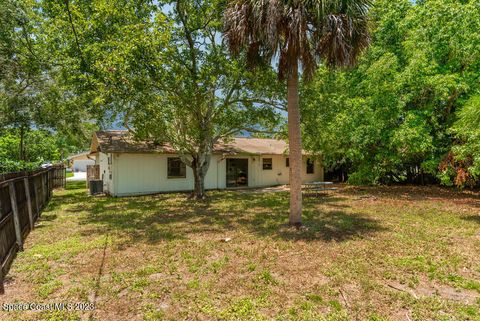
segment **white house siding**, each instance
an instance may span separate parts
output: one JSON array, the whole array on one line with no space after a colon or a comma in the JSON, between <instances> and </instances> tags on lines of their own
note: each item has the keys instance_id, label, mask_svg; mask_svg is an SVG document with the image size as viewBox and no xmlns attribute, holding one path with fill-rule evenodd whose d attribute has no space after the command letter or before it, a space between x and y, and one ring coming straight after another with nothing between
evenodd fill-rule
<instances>
[{"instance_id":1,"label":"white house siding","mask_svg":"<svg viewBox=\"0 0 480 321\"><path fill-rule=\"evenodd\" d=\"M193 171L188 166L186 169L186 178L167 178L167 157L177 157L177 155L153 154L144 154L120 153L115 155L114 160L116 173L114 174L115 180L115 195L121 196L125 195L148 194L159 192L174 191L182 191L191 190L194 184ZM218 184L217 173L217 157L213 156L210 167L205 179L205 185L207 189L216 189Z\"/></svg>"},{"instance_id":2,"label":"white house siding","mask_svg":"<svg viewBox=\"0 0 480 321\"><path fill-rule=\"evenodd\" d=\"M73 164L72 169L74 172L86 172L86 169L87 165L94 165L95 163L95 161L94 160L86 159L79 159L77 160L73 160Z\"/></svg>"},{"instance_id":3,"label":"white house siding","mask_svg":"<svg viewBox=\"0 0 480 321\"><path fill-rule=\"evenodd\" d=\"M167 157L176 157L176 155L159 154L121 153L113 154L112 164L108 165L108 154L100 153L98 160L100 167L100 173L104 180L104 190L115 196L150 194L159 192L180 191L192 190L194 183L192 168L186 167L186 178L167 178ZM288 184L289 176L289 168L285 166L285 156L281 155L262 156L236 155L228 158L245 158L249 159L248 172L248 187L272 186L282 184ZM205 189L226 189L226 159L220 155L213 155L205 180ZM320 163L316 161L314 174L306 175L306 168L305 157L303 168L303 182L323 180L323 169ZM272 170L263 170L262 158L272 158L273 166Z\"/></svg>"},{"instance_id":4,"label":"white house siding","mask_svg":"<svg viewBox=\"0 0 480 321\"><path fill-rule=\"evenodd\" d=\"M306 165L307 157L303 156L302 169L302 173L303 177L302 178L302 182L324 181L324 170L322 164L323 163L319 160L315 160L314 167L314 173L312 174L307 174L306 171Z\"/></svg>"},{"instance_id":5,"label":"white house siding","mask_svg":"<svg viewBox=\"0 0 480 321\"><path fill-rule=\"evenodd\" d=\"M282 155L264 155L260 156L251 156L249 162L249 186L254 187L281 185L288 184L289 182L289 167L286 167L286 157ZM323 169L320 162L316 160L314 167L314 174L306 174L306 156L303 160L302 177L302 181L304 182L318 181L323 180ZM263 158L272 158L272 170L263 170Z\"/></svg>"},{"instance_id":6,"label":"white house siding","mask_svg":"<svg viewBox=\"0 0 480 321\"><path fill-rule=\"evenodd\" d=\"M289 168L285 166L285 162L286 158L281 155L277 155L271 156L265 155L261 157L256 157L260 160L254 162L258 169L256 173L258 173L257 186L267 186L284 184L288 184L289 174ZM272 157L272 170L263 170L263 159Z\"/></svg>"}]
</instances>

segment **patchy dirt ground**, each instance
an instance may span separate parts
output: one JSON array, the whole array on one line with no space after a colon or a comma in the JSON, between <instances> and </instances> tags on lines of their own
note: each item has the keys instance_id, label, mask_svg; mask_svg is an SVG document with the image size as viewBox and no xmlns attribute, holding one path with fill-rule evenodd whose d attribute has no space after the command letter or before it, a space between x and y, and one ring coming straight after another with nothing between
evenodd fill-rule
<instances>
[{"instance_id":1,"label":"patchy dirt ground","mask_svg":"<svg viewBox=\"0 0 480 321\"><path fill-rule=\"evenodd\" d=\"M19 302L52 303L93 303L95 311L0 311L1 320L323 320L480 320L480 194L472 192L461 192L435 187L341 188L322 197L305 199L304 228L298 230L288 227L288 193L283 191L261 193L238 191L211 192L207 203L191 203L181 193L129 198L88 197L82 183L70 183L68 190L57 192L42 217L39 226L29 235L24 251L17 256L7 277L6 294L0 298L1 305Z\"/></svg>"}]
</instances>

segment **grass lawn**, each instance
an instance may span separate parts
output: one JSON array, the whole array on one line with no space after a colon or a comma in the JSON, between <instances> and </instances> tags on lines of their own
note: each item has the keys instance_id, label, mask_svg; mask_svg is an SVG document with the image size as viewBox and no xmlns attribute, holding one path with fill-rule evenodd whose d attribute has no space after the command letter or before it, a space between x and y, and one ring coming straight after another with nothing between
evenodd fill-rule
<instances>
[{"instance_id":1,"label":"grass lawn","mask_svg":"<svg viewBox=\"0 0 480 321\"><path fill-rule=\"evenodd\" d=\"M73 177L74 175L74 173L72 172L66 172L66 178Z\"/></svg>"},{"instance_id":2,"label":"grass lawn","mask_svg":"<svg viewBox=\"0 0 480 321\"><path fill-rule=\"evenodd\" d=\"M322 199L306 199L304 215L305 229L295 230L287 226L288 196L287 192L263 193L232 191L210 192L210 200L204 204L186 201L184 193L128 198L89 197L82 182L72 182L65 191L58 191L42 216L39 226L28 237L24 251L17 256L7 277L6 294L0 298L0 302L94 302L97 310L85 312L0 312L1 320L74 320L78 319L107 320L376 320L480 320L480 197L478 193L458 192L432 187L344 188Z\"/></svg>"}]
</instances>

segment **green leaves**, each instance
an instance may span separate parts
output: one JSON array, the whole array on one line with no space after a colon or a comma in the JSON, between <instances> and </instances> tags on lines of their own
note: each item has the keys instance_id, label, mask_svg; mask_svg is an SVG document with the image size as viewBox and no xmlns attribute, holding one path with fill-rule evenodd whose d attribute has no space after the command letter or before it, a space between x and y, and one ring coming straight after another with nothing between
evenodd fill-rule
<instances>
[{"instance_id":1,"label":"green leaves","mask_svg":"<svg viewBox=\"0 0 480 321\"><path fill-rule=\"evenodd\" d=\"M305 140L307 146L323 154L328 167L336 168L348 165L351 181L359 183L382 183L408 180L412 183L424 173L430 173L433 179L445 161L457 169L461 167L472 175L476 172L475 162L478 120L475 124L475 103L471 102L462 108L480 88L479 78L480 64L480 7L478 1L448 1L432 0L415 3L408 1L386 1L378 0L371 11L373 43L356 68L341 72L318 72L312 85L304 88L303 105ZM457 172L453 170L452 175L442 176L442 182L454 180ZM449 158L452 151L456 158ZM450 128L458 116L459 120Z\"/></svg>"},{"instance_id":2,"label":"green leaves","mask_svg":"<svg viewBox=\"0 0 480 321\"><path fill-rule=\"evenodd\" d=\"M457 113L458 118L453 125L451 130L458 139L452 149L455 156L458 161L466 163L467 169L469 173L473 178L478 180L480 177L480 101L480 95L477 95L470 98L465 105Z\"/></svg>"},{"instance_id":3,"label":"green leaves","mask_svg":"<svg viewBox=\"0 0 480 321\"><path fill-rule=\"evenodd\" d=\"M0 152L3 156L0 167L4 169L17 169L40 163L44 160L59 160L60 155L52 150L60 149L73 151L84 148L90 137L94 124L93 117L88 107L91 106L85 96L76 94L72 79L79 81L75 85L85 86L86 75L77 76L73 71L78 64L74 57L68 55L65 44L70 37L66 33L58 34L67 24L57 21L53 22L47 14L59 8L60 2L25 0L0 0L0 140L5 139ZM50 140L53 136L62 137L61 142L57 138ZM68 156L66 151L62 156ZM44 140L35 138L44 137Z\"/></svg>"},{"instance_id":4,"label":"green leaves","mask_svg":"<svg viewBox=\"0 0 480 321\"><path fill-rule=\"evenodd\" d=\"M44 0L45 17L53 26L47 30L49 40L56 53L55 62L61 66L62 74L75 95L88 101L89 111L98 118L104 120L120 119L138 138L158 142L169 142L179 154L194 157L212 149L214 143L239 133L247 128L266 129L274 128L280 119L274 108L282 105L283 100L279 98L283 93L278 87L271 69L267 68L255 76L244 68L242 57L234 59L229 55L221 35L222 27L221 19L224 6L223 1L187 1L133 2L124 0L74 1L63 2Z\"/></svg>"},{"instance_id":5,"label":"green leaves","mask_svg":"<svg viewBox=\"0 0 480 321\"><path fill-rule=\"evenodd\" d=\"M61 152L58 142L59 137L49 132L40 130L34 130L23 133L23 137L18 130L9 130L1 132L0 141L0 173L18 171L38 168L43 162L52 162L60 160ZM69 151L65 149L63 151L66 155Z\"/></svg>"}]
</instances>

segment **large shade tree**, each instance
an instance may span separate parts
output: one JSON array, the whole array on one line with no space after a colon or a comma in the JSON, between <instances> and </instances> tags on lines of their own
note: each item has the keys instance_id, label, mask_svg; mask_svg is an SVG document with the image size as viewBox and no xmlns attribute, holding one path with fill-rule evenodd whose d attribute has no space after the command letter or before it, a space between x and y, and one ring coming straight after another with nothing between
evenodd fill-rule
<instances>
[{"instance_id":1,"label":"large shade tree","mask_svg":"<svg viewBox=\"0 0 480 321\"><path fill-rule=\"evenodd\" d=\"M44 161L57 161L68 153L84 147L86 135L81 135L90 130L93 126L88 113L84 109L82 102L71 93L62 80L60 66L53 63L51 52L46 40L46 31L48 23L42 19L38 0L0 0L0 161L0 171L15 171L37 166ZM59 149L59 153L51 151Z\"/></svg>"},{"instance_id":2,"label":"large shade tree","mask_svg":"<svg viewBox=\"0 0 480 321\"><path fill-rule=\"evenodd\" d=\"M44 73L46 68L42 62L41 41L34 38L38 25L32 5L29 1L8 1L0 0L0 131L9 128L15 128L19 136L18 156L21 160L25 159L25 150L24 146L25 136L34 121L38 119L41 112L42 93L45 89Z\"/></svg>"},{"instance_id":3,"label":"large shade tree","mask_svg":"<svg viewBox=\"0 0 480 321\"><path fill-rule=\"evenodd\" d=\"M278 58L278 77L287 82L288 128L290 167L290 225L301 225L302 202L301 185L302 153L299 101L299 70L301 70L304 80L309 81L312 77L320 60L330 67L339 67L353 65L358 55L369 44L368 22L367 15L370 4L369 0L235 0L230 3L224 15L225 35L232 53L237 54L245 50L249 62L252 66L270 63Z\"/></svg>"},{"instance_id":4,"label":"large shade tree","mask_svg":"<svg viewBox=\"0 0 480 321\"><path fill-rule=\"evenodd\" d=\"M316 154L321 153L326 170L351 184L393 184L401 182L413 184L427 184L437 182L445 184L471 185L476 176L476 184L480 184L480 167L473 164L475 157L480 165L480 156L474 128L479 128L473 113L480 104L480 100L472 98L480 93L480 9L479 0L461 1L430 0L426 1L394 0L376 0L369 12L372 42L355 67L340 72L321 67L316 73L313 81L301 87L302 132L304 148Z\"/></svg>"},{"instance_id":5,"label":"large shade tree","mask_svg":"<svg viewBox=\"0 0 480 321\"><path fill-rule=\"evenodd\" d=\"M230 57L225 39L221 38L224 2L215 0L169 0L132 2L127 0L63 1L43 0L46 19L55 25L49 36L56 53L54 58L61 64L75 86L75 93L95 97L92 103L118 119L124 119L123 124L136 139L170 145L180 157L183 162L192 169L194 180L193 199L205 199L205 179L215 146L245 131L274 131L282 116L274 108L285 109L283 99L280 95L273 70L266 68L260 73L254 74L243 67L242 58L234 59Z\"/></svg>"}]
</instances>

